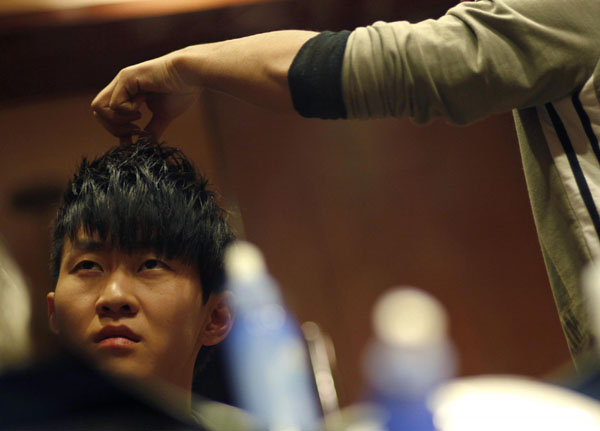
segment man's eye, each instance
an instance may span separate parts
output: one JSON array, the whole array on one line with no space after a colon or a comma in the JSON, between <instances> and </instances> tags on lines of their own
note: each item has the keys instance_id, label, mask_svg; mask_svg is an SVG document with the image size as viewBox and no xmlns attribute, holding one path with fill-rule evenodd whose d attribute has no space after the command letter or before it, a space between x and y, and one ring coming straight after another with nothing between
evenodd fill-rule
<instances>
[{"instance_id":1,"label":"man's eye","mask_svg":"<svg viewBox=\"0 0 600 431\"><path fill-rule=\"evenodd\" d=\"M101 271L102 269L98 263L89 260L85 260L80 262L74 267L74 271L82 270L87 271L95 270L99 270Z\"/></svg>"},{"instance_id":2,"label":"man's eye","mask_svg":"<svg viewBox=\"0 0 600 431\"><path fill-rule=\"evenodd\" d=\"M147 259L142 265L140 269L141 270L150 270L162 268L169 268L166 264L161 261L157 259Z\"/></svg>"}]
</instances>

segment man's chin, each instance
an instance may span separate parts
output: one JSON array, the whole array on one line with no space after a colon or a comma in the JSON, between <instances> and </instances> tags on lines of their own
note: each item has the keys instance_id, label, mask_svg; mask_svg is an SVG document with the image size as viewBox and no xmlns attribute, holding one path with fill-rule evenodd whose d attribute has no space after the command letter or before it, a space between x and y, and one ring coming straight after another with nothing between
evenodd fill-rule
<instances>
[{"instance_id":1,"label":"man's chin","mask_svg":"<svg viewBox=\"0 0 600 431\"><path fill-rule=\"evenodd\" d=\"M102 371L118 378L141 381L149 381L153 380L153 373L146 369L148 365L144 364L132 357L112 356L97 358L95 361L98 366Z\"/></svg>"},{"instance_id":2,"label":"man's chin","mask_svg":"<svg viewBox=\"0 0 600 431\"><path fill-rule=\"evenodd\" d=\"M142 364L129 358L122 358L116 357L109 360L97 361L98 366L101 371L114 378L125 383L131 388L145 397L148 397L155 401L160 400L160 404L182 414L189 411L190 397L190 390L158 377L158 373L154 370L148 368L147 363Z\"/></svg>"},{"instance_id":3,"label":"man's chin","mask_svg":"<svg viewBox=\"0 0 600 431\"><path fill-rule=\"evenodd\" d=\"M158 368L153 358L143 354L138 350L133 350L125 354L123 352L92 348L88 345L83 349L79 349L79 352L96 368L112 377L130 382L137 386L137 383L141 384L146 387L156 387L157 385L162 388L164 385L177 387L184 390L189 395L191 388L191 378L189 386L181 382L170 379L172 368L166 367Z\"/></svg>"}]
</instances>

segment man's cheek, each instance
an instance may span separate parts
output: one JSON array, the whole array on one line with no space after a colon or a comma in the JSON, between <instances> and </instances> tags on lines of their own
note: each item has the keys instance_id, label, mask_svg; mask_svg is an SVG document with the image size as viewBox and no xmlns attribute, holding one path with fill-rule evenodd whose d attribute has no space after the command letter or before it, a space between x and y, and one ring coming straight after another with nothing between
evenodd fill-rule
<instances>
[{"instance_id":1,"label":"man's cheek","mask_svg":"<svg viewBox=\"0 0 600 431\"><path fill-rule=\"evenodd\" d=\"M87 325L82 317L83 311L78 309L67 303L59 303L56 308L56 322L60 336L65 337L70 341L75 341L81 337L81 333Z\"/></svg>"}]
</instances>

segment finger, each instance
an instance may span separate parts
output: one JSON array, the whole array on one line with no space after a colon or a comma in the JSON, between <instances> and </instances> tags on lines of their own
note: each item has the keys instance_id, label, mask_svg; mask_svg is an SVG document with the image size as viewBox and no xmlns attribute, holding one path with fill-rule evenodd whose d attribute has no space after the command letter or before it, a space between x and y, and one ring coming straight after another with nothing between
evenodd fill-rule
<instances>
[{"instance_id":1,"label":"finger","mask_svg":"<svg viewBox=\"0 0 600 431\"><path fill-rule=\"evenodd\" d=\"M116 78L118 78L113 89L108 106L114 110L127 110L134 105L132 102L136 96L140 93L139 82L136 74L131 68L127 68L120 71Z\"/></svg>"},{"instance_id":2,"label":"finger","mask_svg":"<svg viewBox=\"0 0 600 431\"><path fill-rule=\"evenodd\" d=\"M120 113L127 114L139 111L142 106L146 101L146 95L141 93L136 95L130 100L128 100L118 105L111 109L116 112Z\"/></svg>"},{"instance_id":3,"label":"finger","mask_svg":"<svg viewBox=\"0 0 600 431\"><path fill-rule=\"evenodd\" d=\"M157 115L153 115L150 121L143 130L150 134L158 141L162 135L167 128L173 119L162 116Z\"/></svg>"},{"instance_id":4,"label":"finger","mask_svg":"<svg viewBox=\"0 0 600 431\"><path fill-rule=\"evenodd\" d=\"M130 122L122 124L118 124L107 121L103 117L99 115L95 115L95 117L102 125L106 129L113 135L118 137L135 134L141 131L138 125Z\"/></svg>"},{"instance_id":5,"label":"finger","mask_svg":"<svg viewBox=\"0 0 600 431\"><path fill-rule=\"evenodd\" d=\"M142 114L141 111L137 111L128 113L123 113L112 110L107 108L101 110L93 111L94 115L98 115L107 121L117 124L121 124L133 121L136 121L141 118Z\"/></svg>"},{"instance_id":6,"label":"finger","mask_svg":"<svg viewBox=\"0 0 600 431\"><path fill-rule=\"evenodd\" d=\"M146 102L148 107L153 113L150 122L146 125L145 130L149 132L158 139L164 132L173 120L189 108L193 104L196 99L196 94L169 96L159 95L149 95Z\"/></svg>"},{"instance_id":7,"label":"finger","mask_svg":"<svg viewBox=\"0 0 600 431\"><path fill-rule=\"evenodd\" d=\"M118 125L124 124L139 120L142 116L142 112L138 111L123 113L112 110L108 108L104 108L92 112L94 116L100 116L104 120L113 124Z\"/></svg>"},{"instance_id":8,"label":"finger","mask_svg":"<svg viewBox=\"0 0 600 431\"><path fill-rule=\"evenodd\" d=\"M117 75L111 82L103 89L98 93L91 103L92 110L96 110L108 107L109 102L117 80Z\"/></svg>"},{"instance_id":9,"label":"finger","mask_svg":"<svg viewBox=\"0 0 600 431\"><path fill-rule=\"evenodd\" d=\"M116 113L108 109L93 111L93 115L102 125L106 129L111 133L118 136L128 133L134 130L140 130L139 126L133 123L135 121L141 118L141 113L136 113L126 116Z\"/></svg>"},{"instance_id":10,"label":"finger","mask_svg":"<svg viewBox=\"0 0 600 431\"><path fill-rule=\"evenodd\" d=\"M127 136L123 136L119 137L119 144L122 146L132 145L133 143L132 139L132 135L125 135Z\"/></svg>"}]
</instances>

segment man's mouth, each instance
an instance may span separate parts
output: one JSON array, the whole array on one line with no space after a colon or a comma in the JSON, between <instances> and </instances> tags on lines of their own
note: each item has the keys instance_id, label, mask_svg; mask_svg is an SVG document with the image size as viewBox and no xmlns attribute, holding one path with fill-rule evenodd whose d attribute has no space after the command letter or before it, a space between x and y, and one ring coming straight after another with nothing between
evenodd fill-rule
<instances>
[{"instance_id":1,"label":"man's mouth","mask_svg":"<svg viewBox=\"0 0 600 431\"><path fill-rule=\"evenodd\" d=\"M94 335L94 343L100 343L104 345L127 345L139 342L142 338L128 327L124 325L120 325L116 326L112 325L106 325Z\"/></svg>"}]
</instances>

